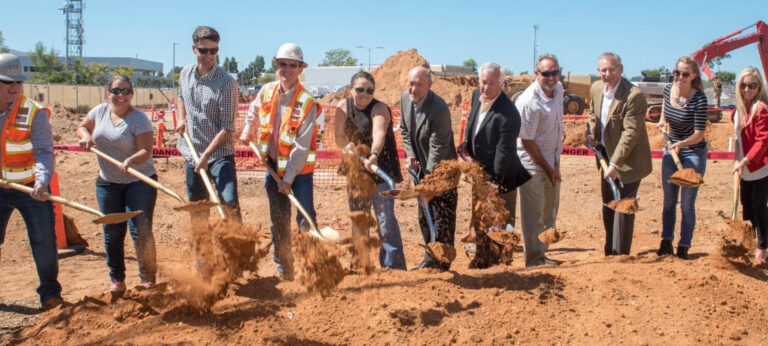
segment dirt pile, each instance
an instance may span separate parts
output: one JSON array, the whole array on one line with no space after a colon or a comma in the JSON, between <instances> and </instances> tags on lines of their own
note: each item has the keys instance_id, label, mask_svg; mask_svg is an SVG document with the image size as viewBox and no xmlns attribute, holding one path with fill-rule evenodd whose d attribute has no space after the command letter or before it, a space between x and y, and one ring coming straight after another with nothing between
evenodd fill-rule
<instances>
[{"instance_id":1,"label":"dirt pile","mask_svg":"<svg viewBox=\"0 0 768 346\"><path fill-rule=\"evenodd\" d=\"M345 272L334 250L330 245L326 244L304 232L294 231L292 238L292 243L294 251L297 256L295 265L299 270L298 281L310 292L318 292L325 297L344 279Z\"/></svg>"},{"instance_id":2,"label":"dirt pile","mask_svg":"<svg viewBox=\"0 0 768 346\"><path fill-rule=\"evenodd\" d=\"M375 181L360 160L360 157L366 157L370 155L370 147L364 144L356 145L353 154L346 153L342 153L342 160L338 170L338 174L346 176L350 196L354 198L362 198L371 196L379 192Z\"/></svg>"},{"instance_id":3,"label":"dirt pile","mask_svg":"<svg viewBox=\"0 0 768 346\"><path fill-rule=\"evenodd\" d=\"M539 235L538 238L542 243L547 244L553 244L558 242L564 238L565 233L559 230L553 228L549 228Z\"/></svg>"},{"instance_id":4,"label":"dirt pile","mask_svg":"<svg viewBox=\"0 0 768 346\"><path fill-rule=\"evenodd\" d=\"M79 138L76 133L77 127L82 120L80 115L73 114L66 108L58 102L53 102L49 107L51 114L49 118L55 142L60 143L72 144L78 142Z\"/></svg>"},{"instance_id":5,"label":"dirt pile","mask_svg":"<svg viewBox=\"0 0 768 346\"><path fill-rule=\"evenodd\" d=\"M638 211L639 207L637 201L637 199L633 198L625 198L625 199L609 201L606 205L609 208L625 214L634 214Z\"/></svg>"},{"instance_id":6,"label":"dirt pile","mask_svg":"<svg viewBox=\"0 0 768 346\"><path fill-rule=\"evenodd\" d=\"M444 160L439 163L431 173L426 175L420 182L420 184L414 187L414 190L419 192L428 200L433 198L434 196L439 195L456 187L458 184L462 175L462 165L465 163L454 160Z\"/></svg>"},{"instance_id":7,"label":"dirt pile","mask_svg":"<svg viewBox=\"0 0 768 346\"><path fill-rule=\"evenodd\" d=\"M192 227L191 240L194 249L196 249L198 265L198 273L194 275L168 268L162 271L169 277L169 281L192 306L205 311L209 310L219 299L223 298L228 285L238 279L245 270L256 271L256 265L261 258L265 257L269 250L269 245L256 248L265 242L269 235L267 230L253 228L234 221L226 220L216 222L212 224L201 224Z\"/></svg>"}]
</instances>

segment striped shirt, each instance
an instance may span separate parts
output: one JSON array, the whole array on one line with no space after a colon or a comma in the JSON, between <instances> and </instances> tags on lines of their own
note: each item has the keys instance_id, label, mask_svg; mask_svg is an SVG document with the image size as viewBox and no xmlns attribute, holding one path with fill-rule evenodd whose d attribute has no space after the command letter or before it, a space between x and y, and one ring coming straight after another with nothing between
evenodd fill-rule
<instances>
[{"instance_id":1,"label":"striped shirt","mask_svg":"<svg viewBox=\"0 0 768 346\"><path fill-rule=\"evenodd\" d=\"M53 136L49 122L49 115L41 108L35 115L32 124L30 138L33 148L33 156L35 163L33 166L33 171L35 175L35 185L47 186L50 182L54 169ZM0 112L0 128L4 127L10 113L16 103L14 102L9 109Z\"/></svg>"},{"instance_id":2,"label":"striped shirt","mask_svg":"<svg viewBox=\"0 0 768 346\"><path fill-rule=\"evenodd\" d=\"M672 144L684 140L693 135L695 130L705 130L707 118L707 99L705 94L699 90L688 100L683 108L679 108L673 107L670 99L671 85L664 87L663 93L664 101L664 116L666 121L669 125L669 133ZM688 152L705 147L707 141L703 140L699 143L685 147L681 147L681 152Z\"/></svg>"},{"instance_id":3,"label":"striped shirt","mask_svg":"<svg viewBox=\"0 0 768 346\"><path fill-rule=\"evenodd\" d=\"M180 74L178 95L184 102L187 130L191 138L194 148L199 155L203 153L214 138L221 130L234 131L234 122L237 112L237 104L239 96L239 89L237 83L230 75L217 65L204 76L200 76L196 64L184 66ZM228 140L213 152L209 159L209 163L217 159L235 154L234 146L235 138L231 134ZM179 138L177 146L180 152L188 162L193 162L192 156L183 138Z\"/></svg>"}]
</instances>

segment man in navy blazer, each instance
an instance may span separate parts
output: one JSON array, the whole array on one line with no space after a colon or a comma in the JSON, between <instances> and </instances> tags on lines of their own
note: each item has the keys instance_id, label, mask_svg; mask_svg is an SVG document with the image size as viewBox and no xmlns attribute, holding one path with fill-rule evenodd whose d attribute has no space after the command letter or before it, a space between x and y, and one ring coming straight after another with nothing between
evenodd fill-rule
<instances>
[{"instance_id":1,"label":"man in navy blazer","mask_svg":"<svg viewBox=\"0 0 768 346\"><path fill-rule=\"evenodd\" d=\"M507 223L514 226L516 188L526 182L531 177L523 167L517 153L516 144L521 124L521 118L515 106L502 91L505 75L498 64L492 63L485 63L478 69L479 88L473 92L472 101L472 106L465 133L466 142L461 144L460 149L482 165L491 178L491 182L498 185L498 191L510 213ZM498 255L491 253L485 233L480 230L475 230L477 234L477 254L470 264L470 268L487 268L499 262Z\"/></svg>"}]
</instances>

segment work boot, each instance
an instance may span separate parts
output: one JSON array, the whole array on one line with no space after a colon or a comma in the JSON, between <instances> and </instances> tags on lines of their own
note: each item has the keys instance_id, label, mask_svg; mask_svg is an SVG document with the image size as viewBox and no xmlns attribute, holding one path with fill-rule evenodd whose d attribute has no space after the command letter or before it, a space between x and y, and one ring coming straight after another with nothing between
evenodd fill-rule
<instances>
[{"instance_id":1,"label":"work boot","mask_svg":"<svg viewBox=\"0 0 768 346\"><path fill-rule=\"evenodd\" d=\"M659 249L656 254L659 256L674 255L672 242L671 240L663 239L662 238L661 243ZM679 247L678 250L679 252Z\"/></svg>"},{"instance_id":2,"label":"work boot","mask_svg":"<svg viewBox=\"0 0 768 346\"><path fill-rule=\"evenodd\" d=\"M681 259L686 260L688 259L688 255L689 247L679 246L677 248L677 257L679 257Z\"/></svg>"}]
</instances>

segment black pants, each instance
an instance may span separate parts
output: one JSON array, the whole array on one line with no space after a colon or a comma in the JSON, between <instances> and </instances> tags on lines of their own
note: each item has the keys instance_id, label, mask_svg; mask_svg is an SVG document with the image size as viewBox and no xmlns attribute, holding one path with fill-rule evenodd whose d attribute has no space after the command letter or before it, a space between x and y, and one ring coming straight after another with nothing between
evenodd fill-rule
<instances>
[{"instance_id":1,"label":"black pants","mask_svg":"<svg viewBox=\"0 0 768 346\"><path fill-rule=\"evenodd\" d=\"M603 221L606 234L604 250L606 256L613 255L627 255L630 253L633 235L635 214L628 214L618 213L607 207L603 206ZM640 185L640 181L627 184L625 183L623 187L616 181L620 199L636 197ZM604 204L614 199L613 193L609 184L601 175L601 188L602 200ZM618 228L615 233L614 227ZM616 213L619 216L615 217Z\"/></svg>"},{"instance_id":2,"label":"black pants","mask_svg":"<svg viewBox=\"0 0 768 346\"><path fill-rule=\"evenodd\" d=\"M768 177L754 181L746 181L742 179L740 183L741 188L740 192L740 196L743 212L743 217L744 221L749 221L755 229L758 237L758 249L768 249Z\"/></svg>"},{"instance_id":3,"label":"black pants","mask_svg":"<svg viewBox=\"0 0 768 346\"><path fill-rule=\"evenodd\" d=\"M432 198L428 204L430 212L432 216L436 235L436 241L453 246L454 245L456 222L456 214L458 194L456 187ZM426 245L431 239L429 228L424 210L420 207L418 211L418 216L420 228Z\"/></svg>"}]
</instances>

